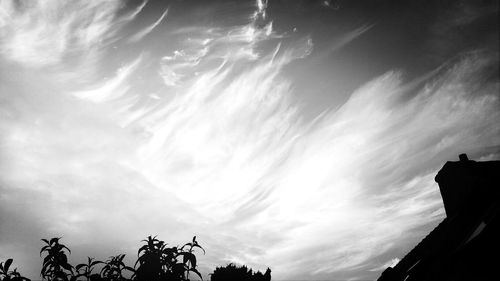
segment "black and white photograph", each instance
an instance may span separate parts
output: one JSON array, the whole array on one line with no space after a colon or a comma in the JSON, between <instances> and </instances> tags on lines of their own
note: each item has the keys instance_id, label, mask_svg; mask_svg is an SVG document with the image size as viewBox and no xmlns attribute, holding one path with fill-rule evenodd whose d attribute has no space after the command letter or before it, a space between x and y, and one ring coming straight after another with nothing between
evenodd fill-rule
<instances>
[{"instance_id":1,"label":"black and white photograph","mask_svg":"<svg viewBox=\"0 0 500 281\"><path fill-rule=\"evenodd\" d=\"M500 141L499 0L0 0L0 281L468 281L495 280L500 275Z\"/></svg>"}]
</instances>

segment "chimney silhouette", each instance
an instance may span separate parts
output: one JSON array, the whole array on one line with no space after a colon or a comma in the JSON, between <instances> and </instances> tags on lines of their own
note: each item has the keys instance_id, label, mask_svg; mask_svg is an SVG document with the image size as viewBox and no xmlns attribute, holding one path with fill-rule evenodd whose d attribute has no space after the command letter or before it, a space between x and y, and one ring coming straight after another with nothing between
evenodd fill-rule
<instances>
[{"instance_id":1,"label":"chimney silhouette","mask_svg":"<svg viewBox=\"0 0 500 281\"><path fill-rule=\"evenodd\" d=\"M469 161L469 159L467 155L467 154L464 153L459 155L459 160L462 162Z\"/></svg>"},{"instance_id":2,"label":"chimney silhouette","mask_svg":"<svg viewBox=\"0 0 500 281\"><path fill-rule=\"evenodd\" d=\"M445 164L435 177L435 181L438 183L443 201L446 214L449 217L455 214L455 212L459 209L461 204L464 203L469 196L470 192L474 189L475 183L474 170L472 166L475 162L470 160L467 155L464 153L459 155L459 161L450 161Z\"/></svg>"}]
</instances>

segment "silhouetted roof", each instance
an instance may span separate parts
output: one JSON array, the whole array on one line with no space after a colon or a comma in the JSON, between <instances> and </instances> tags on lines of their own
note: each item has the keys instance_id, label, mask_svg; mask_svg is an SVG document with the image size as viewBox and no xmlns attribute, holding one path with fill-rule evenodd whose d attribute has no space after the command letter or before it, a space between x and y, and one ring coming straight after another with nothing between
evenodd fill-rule
<instances>
[{"instance_id":1,"label":"silhouetted roof","mask_svg":"<svg viewBox=\"0 0 500 281\"><path fill-rule=\"evenodd\" d=\"M500 246L500 219L498 215L500 211L500 161L479 162L468 160L467 155L461 154L459 162L447 162L438 173L435 179L439 186L447 217L434 229L393 268L387 268L380 277L378 281L407 280L486 280L498 275L496 271L496 262L498 258L490 258L498 253Z\"/></svg>"}]
</instances>

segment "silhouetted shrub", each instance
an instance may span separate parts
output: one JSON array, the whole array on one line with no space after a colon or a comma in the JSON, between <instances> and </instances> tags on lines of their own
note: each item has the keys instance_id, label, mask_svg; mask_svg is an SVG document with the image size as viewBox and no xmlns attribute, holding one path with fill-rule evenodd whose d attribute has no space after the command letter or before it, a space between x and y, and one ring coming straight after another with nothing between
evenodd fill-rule
<instances>
[{"instance_id":1,"label":"silhouetted shrub","mask_svg":"<svg viewBox=\"0 0 500 281\"><path fill-rule=\"evenodd\" d=\"M68 281L74 274L73 270L73 266L68 263L68 259L65 251L72 252L64 245L59 243L60 238L53 238L49 240L45 239L41 240L47 244L41 248L40 255L47 253L43 261L43 264L41 272L41 276L46 279L52 281Z\"/></svg>"},{"instance_id":2,"label":"silhouetted shrub","mask_svg":"<svg viewBox=\"0 0 500 281\"><path fill-rule=\"evenodd\" d=\"M104 280L109 281L123 281L127 280L123 275L123 271L127 270L133 273L135 271L134 269L130 267L125 265L123 261L125 254L121 254L119 255L110 257L105 263L104 261L104 266L101 270L101 276Z\"/></svg>"},{"instance_id":3,"label":"silhouetted shrub","mask_svg":"<svg viewBox=\"0 0 500 281\"><path fill-rule=\"evenodd\" d=\"M268 267L264 275L259 271L253 273L253 269L249 269L244 265L239 267L231 263L224 267L217 267L211 275L211 281L231 281L235 280L242 281L271 281L271 271Z\"/></svg>"},{"instance_id":4,"label":"silhouetted shrub","mask_svg":"<svg viewBox=\"0 0 500 281\"><path fill-rule=\"evenodd\" d=\"M23 276L18 272L16 267L14 270L9 271L11 265L13 261L13 259L8 259L4 262L0 262L0 281L29 281L31 280Z\"/></svg>"},{"instance_id":5,"label":"silhouetted shrub","mask_svg":"<svg viewBox=\"0 0 500 281\"><path fill-rule=\"evenodd\" d=\"M137 260L132 268L124 263L124 254L112 256L104 262L88 257L87 262L72 266L68 261L68 256L72 251L65 245L60 243L61 238L41 239L45 244L40 251L40 255L43 259L41 273L43 279L49 281L190 281L191 272L202 280L202 276L197 269L197 259L194 251L199 248L205 255L205 250L200 246L194 236L191 242L187 243L180 247L167 247L167 243L149 235L143 245L139 248ZM211 281L271 281L271 270L268 268L264 275L260 271L255 272L245 266L238 266L230 264L225 267L217 267L211 275ZM22 276L16 269L10 270L13 260L8 258L5 262L0 262L0 281L32 281Z\"/></svg>"},{"instance_id":6,"label":"silhouetted shrub","mask_svg":"<svg viewBox=\"0 0 500 281\"><path fill-rule=\"evenodd\" d=\"M86 281L97 281L101 279L99 274L92 274L92 270L93 271L95 266L99 264L103 264L103 262L101 261L95 260L92 258L88 257L88 261L87 264L79 264L74 268L76 269L78 274L77 273L76 278L83 277L84 277Z\"/></svg>"},{"instance_id":7,"label":"silhouetted shrub","mask_svg":"<svg viewBox=\"0 0 500 281\"><path fill-rule=\"evenodd\" d=\"M200 249L205 253L204 249L200 246L196 240L196 235L191 242L185 244L181 247L166 247L167 243L150 236L142 242L147 242L138 249L138 259L133 268L125 264L123 260L126 255L122 254L110 257L106 262L99 261L89 257L86 264L79 264L75 267L68 263L67 253L71 253L70 249L64 245L59 243L60 238L42 239L46 244L41 249L40 254L45 253L41 275L46 281L189 281L190 273L194 273L201 279L203 278L197 269L197 260L194 253L196 248ZM23 279L12 279L13 273L6 274L0 281L27 281ZM99 274L93 272L98 265L103 265ZM126 272L133 274L129 279L124 276ZM8 260L6 263L6 272L12 261Z\"/></svg>"},{"instance_id":8,"label":"silhouetted shrub","mask_svg":"<svg viewBox=\"0 0 500 281\"><path fill-rule=\"evenodd\" d=\"M134 276L136 281L154 281L169 280L176 281L189 280L189 275L192 271L202 279L201 275L196 268L197 260L193 250L196 248L200 248L205 253L204 249L200 246L196 240L196 236L192 238L192 242L186 244L179 248L177 247L166 247L165 243L153 237L149 236L147 240L142 240L147 243L141 247L138 252L139 257L135 265L139 264Z\"/></svg>"}]
</instances>

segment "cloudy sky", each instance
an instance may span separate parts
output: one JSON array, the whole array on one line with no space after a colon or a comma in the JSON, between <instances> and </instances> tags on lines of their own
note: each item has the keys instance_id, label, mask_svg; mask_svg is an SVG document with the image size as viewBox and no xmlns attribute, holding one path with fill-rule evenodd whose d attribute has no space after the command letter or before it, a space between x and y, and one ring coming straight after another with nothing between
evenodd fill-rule
<instances>
[{"instance_id":1,"label":"cloudy sky","mask_svg":"<svg viewBox=\"0 0 500 281\"><path fill-rule=\"evenodd\" d=\"M71 262L83 262L88 255L101 259L123 252L133 261L141 239L153 234L173 245L185 243L195 235L208 254L199 256L200 270L205 274L229 262L244 263L256 269L272 268L273 279L374 279L389 265L397 261L444 218L444 210L434 177L443 164L464 152L476 160L500 159L500 134L498 1L325 1L285 0L233 1L73 0L20 1L0 0L0 260L13 257L15 266L28 277L39 279L41 238L64 236L62 241L72 249Z\"/></svg>"}]
</instances>

